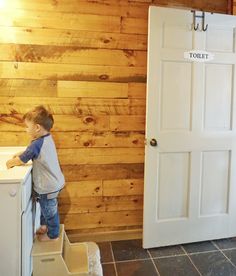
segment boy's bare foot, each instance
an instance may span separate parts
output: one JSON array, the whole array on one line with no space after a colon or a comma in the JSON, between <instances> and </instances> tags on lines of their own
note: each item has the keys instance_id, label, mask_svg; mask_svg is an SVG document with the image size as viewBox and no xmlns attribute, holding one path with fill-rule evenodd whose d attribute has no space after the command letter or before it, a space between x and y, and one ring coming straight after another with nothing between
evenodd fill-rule
<instances>
[{"instance_id":1,"label":"boy's bare foot","mask_svg":"<svg viewBox=\"0 0 236 276\"><path fill-rule=\"evenodd\" d=\"M39 235L43 235L47 233L47 229L48 230L46 225L42 225L42 227L41 225L39 229L37 229L36 234Z\"/></svg>"},{"instance_id":2,"label":"boy's bare foot","mask_svg":"<svg viewBox=\"0 0 236 276\"><path fill-rule=\"evenodd\" d=\"M41 242L52 241L56 241L60 238L56 238L52 239L49 237L48 236L46 233L42 235L40 235L38 236L38 240Z\"/></svg>"}]
</instances>

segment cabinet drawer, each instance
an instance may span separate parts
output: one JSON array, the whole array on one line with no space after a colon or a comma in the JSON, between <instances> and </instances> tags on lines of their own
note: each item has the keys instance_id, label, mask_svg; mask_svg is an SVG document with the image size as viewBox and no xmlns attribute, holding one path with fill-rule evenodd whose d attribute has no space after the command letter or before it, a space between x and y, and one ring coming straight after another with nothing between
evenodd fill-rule
<instances>
[{"instance_id":1,"label":"cabinet drawer","mask_svg":"<svg viewBox=\"0 0 236 276\"><path fill-rule=\"evenodd\" d=\"M30 199L31 199L32 189L32 181L31 174L29 174L29 175L25 181L22 185L22 199L21 203L22 201L21 207L22 205L22 211L26 210L26 208Z\"/></svg>"}]
</instances>

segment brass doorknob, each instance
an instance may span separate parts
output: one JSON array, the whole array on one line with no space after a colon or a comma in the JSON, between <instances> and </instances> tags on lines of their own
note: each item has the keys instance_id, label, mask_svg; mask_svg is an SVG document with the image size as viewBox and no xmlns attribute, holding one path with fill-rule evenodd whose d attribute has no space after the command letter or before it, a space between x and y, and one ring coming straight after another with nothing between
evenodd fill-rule
<instances>
[{"instance_id":1,"label":"brass doorknob","mask_svg":"<svg viewBox=\"0 0 236 276\"><path fill-rule=\"evenodd\" d=\"M154 138L153 137L150 141L150 145L154 147L157 146L157 140Z\"/></svg>"}]
</instances>

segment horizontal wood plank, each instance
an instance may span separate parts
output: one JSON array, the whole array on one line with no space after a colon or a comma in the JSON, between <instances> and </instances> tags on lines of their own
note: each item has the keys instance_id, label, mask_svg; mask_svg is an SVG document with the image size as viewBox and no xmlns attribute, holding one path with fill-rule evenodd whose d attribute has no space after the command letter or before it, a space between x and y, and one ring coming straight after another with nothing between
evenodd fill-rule
<instances>
[{"instance_id":1,"label":"horizontal wood plank","mask_svg":"<svg viewBox=\"0 0 236 276\"><path fill-rule=\"evenodd\" d=\"M98 15L75 13L54 12L40 11L34 11L18 9L5 9L0 10L0 26L13 27L38 28L47 28L65 30L81 30L101 32L120 32L120 16Z\"/></svg>"},{"instance_id":2,"label":"horizontal wood plank","mask_svg":"<svg viewBox=\"0 0 236 276\"><path fill-rule=\"evenodd\" d=\"M137 18L128 18L124 17L126 18L122 18L121 25L121 32L124 33L142 34L147 34L148 32L148 21L147 19Z\"/></svg>"},{"instance_id":3,"label":"horizontal wood plank","mask_svg":"<svg viewBox=\"0 0 236 276\"><path fill-rule=\"evenodd\" d=\"M105 209L107 212L115 211L134 210L143 210L143 196L115 196L113 197L104 197L104 201Z\"/></svg>"},{"instance_id":4,"label":"horizontal wood plank","mask_svg":"<svg viewBox=\"0 0 236 276\"><path fill-rule=\"evenodd\" d=\"M56 131L100 131L109 130L109 116L85 116L79 117L67 115L54 115L54 122L53 130ZM13 113L9 115L8 114L4 114L0 116L0 131L24 131L25 127L22 117L24 116L17 114Z\"/></svg>"},{"instance_id":5,"label":"horizontal wood plank","mask_svg":"<svg viewBox=\"0 0 236 276\"><path fill-rule=\"evenodd\" d=\"M59 205L59 209L60 215L63 214L80 214L91 213L102 212L106 211L104 202L102 197L84 197L82 198L60 198L58 199Z\"/></svg>"},{"instance_id":6,"label":"horizontal wood plank","mask_svg":"<svg viewBox=\"0 0 236 276\"><path fill-rule=\"evenodd\" d=\"M68 230L86 228L91 228L108 227L113 225L115 220L117 226L128 226L130 225L135 226L133 225L138 226L142 225L142 210L133 210L131 211L108 212L95 213L77 214L73 214L61 215L61 221L66 225L65 229Z\"/></svg>"},{"instance_id":7,"label":"horizontal wood plank","mask_svg":"<svg viewBox=\"0 0 236 276\"><path fill-rule=\"evenodd\" d=\"M67 115L54 115L54 118L55 124L53 128L54 131L80 131L78 130L86 131L91 130L98 131L102 131L109 130L109 124L110 124L108 116L85 116L79 117Z\"/></svg>"},{"instance_id":8,"label":"horizontal wood plank","mask_svg":"<svg viewBox=\"0 0 236 276\"><path fill-rule=\"evenodd\" d=\"M64 173L66 181L72 182L76 181L87 180L102 180L119 179L144 178L144 164L113 164L99 165L93 164L91 165L62 165L62 169Z\"/></svg>"},{"instance_id":9,"label":"horizontal wood plank","mask_svg":"<svg viewBox=\"0 0 236 276\"><path fill-rule=\"evenodd\" d=\"M142 98L146 99L146 83L129 83L128 86L128 97L131 98Z\"/></svg>"},{"instance_id":10,"label":"horizontal wood plank","mask_svg":"<svg viewBox=\"0 0 236 276\"><path fill-rule=\"evenodd\" d=\"M86 65L64 64L54 64L36 63L14 62L0 62L0 78L29 79L36 79L59 80L64 80L91 81L100 81L123 82L146 82L146 67L122 67L118 70L113 66L98 66Z\"/></svg>"},{"instance_id":11,"label":"horizontal wood plank","mask_svg":"<svg viewBox=\"0 0 236 276\"><path fill-rule=\"evenodd\" d=\"M172 7L177 6L193 8L200 10L205 10L215 12L226 12L227 6L227 0L216 0L213 2L209 0L203 1L196 0L192 1L188 0L185 1L181 0L118 0L120 1L112 0L106 0L94 2L95 1L82 0L78 1L74 0L66 1L68 0L54 1L41 0L39 1L21 0L20 2L17 0L12 0L6 2L3 7L8 8L14 8L39 11L39 10L46 11L50 11L76 13L79 11L81 13L107 15L116 15L136 17L140 18L140 17L144 18L148 16L148 7L150 4L155 5L169 6Z\"/></svg>"},{"instance_id":12,"label":"horizontal wood plank","mask_svg":"<svg viewBox=\"0 0 236 276\"><path fill-rule=\"evenodd\" d=\"M70 104L60 105L60 101L58 101L58 98L52 98L51 102L48 102L47 105L43 105L54 115L64 115L87 116L122 115L129 115L136 106L131 105L130 100L126 99L91 99L82 98L76 99ZM27 98L21 98L22 100L20 104L19 101L15 101L16 97L8 103L2 104L0 106L0 114L10 114L14 113L23 114L27 112L34 107L38 105L35 100L30 104L30 98L28 102L29 103L22 101ZM138 112L135 113L138 114Z\"/></svg>"},{"instance_id":13,"label":"horizontal wood plank","mask_svg":"<svg viewBox=\"0 0 236 276\"><path fill-rule=\"evenodd\" d=\"M30 143L31 139L26 133L25 131L23 132L16 131L8 132L1 131L0 140L0 146L26 146Z\"/></svg>"},{"instance_id":14,"label":"horizontal wood plank","mask_svg":"<svg viewBox=\"0 0 236 276\"><path fill-rule=\"evenodd\" d=\"M144 161L144 148L97 148L77 149L73 149L58 149L58 154L60 161L62 165L91 164L112 164L143 163Z\"/></svg>"},{"instance_id":15,"label":"horizontal wood plank","mask_svg":"<svg viewBox=\"0 0 236 276\"><path fill-rule=\"evenodd\" d=\"M133 147L131 148L139 147L144 148L144 132L53 132L53 136L56 144L58 148L70 148L91 147L104 148L110 147L108 148L117 147ZM0 140L1 142L1 137Z\"/></svg>"},{"instance_id":16,"label":"horizontal wood plank","mask_svg":"<svg viewBox=\"0 0 236 276\"><path fill-rule=\"evenodd\" d=\"M110 129L113 131L126 131L130 130L135 131L143 131L145 128L145 116L133 116L135 115L124 116L120 115L122 116L110 116Z\"/></svg>"},{"instance_id":17,"label":"horizontal wood plank","mask_svg":"<svg viewBox=\"0 0 236 276\"><path fill-rule=\"evenodd\" d=\"M153 0L153 4L154 4L171 7L183 7L191 9L202 10L212 12L227 13L227 0L215 0L214 2L210 0L201 1L197 0L189 0L185 1L181 0Z\"/></svg>"},{"instance_id":18,"label":"horizontal wood plank","mask_svg":"<svg viewBox=\"0 0 236 276\"><path fill-rule=\"evenodd\" d=\"M142 179L116 179L112 180L104 180L102 186L102 192L104 196L115 196L134 195L141 195L143 194L144 184L144 180Z\"/></svg>"},{"instance_id":19,"label":"horizontal wood plank","mask_svg":"<svg viewBox=\"0 0 236 276\"><path fill-rule=\"evenodd\" d=\"M79 10L79 12L84 14L107 15L121 16L142 17L148 17L148 3L132 3L131 1L123 0L105 0L96 2L87 0L71 0L69 1L65 0L61 0L57 2L45 0L36 1L24 0L19 1L17 0L11 0L4 3L3 8L10 9L20 9L36 11L48 11L68 13L73 13L77 14Z\"/></svg>"},{"instance_id":20,"label":"horizontal wood plank","mask_svg":"<svg viewBox=\"0 0 236 276\"><path fill-rule=\"evenodd\" d=\"M42 97L56 97L57 95L57 82L53 80L44 80L14 79L0 79L0 92L1 98L4 97L40 97L40 101L42 102ZM3 98L0 104L2 104L6 102L6 99Z\"/></svg>"},{"instance_id":21,"label":"horizontal wood plank","mask_svg":"<svg viewBox=\"0 0 236 276\"><path fill-rule=\"evenodd\" d=\"M95 180L93 181L83 181L71 182L67 182L63 190L60 192L59 197L60 198L68 198L70 201L70 198L93 197L102 196L102 181L100 180Z\"/></svg>"},{"instance_id":22,"label":"horizontal wood plank","mask_svg":"<svg viewBox=\"0 0 236 276\"><path fill-rule=\"evenodd\" d=\"M82 48L78 46L62 46L40 45L14 44L0 44L0 60L3 61L33 62L46 63L55 63L78 64L90 65L125 66L137 66L139 67L146 66L147 62L147 56L146 51L127 50L107 49L98 49Z\"/></svg>"},{"instance_id":23,"label":"horizontal wood plank","mask_svg":"<svg viewBox=\"0 0 236 276\"><path fill-rule=\"evenodd\" d=\"M71 46L78 46L78 45L82 48L94 48L117 49L140 50L147 50L147 35L139 34L106 33L86 31L65 30L49 29L32 28L14 27L5 27L1 26L0 29L1 34L0 39L0 43L8 44L9 43L19 44L40 45L44 45Z\"/></svg>"},{"instance_id":24,"label":"horizontal wood plank","mask_svg":"<svg viewBox=\"0 0 236 276\"><path fill-rule=\"evenodd\" d=\"M52 132L53 137L57 148L91 148L91 147L101 148L124 147L131 148L139 147L144 148L144 140L145 136L144 132L67 132L61 131L63 132ZM1 131L0 140L0 146L13 146L17 145L21 146L25 146L30 143L30 138L28 134L24 131L21 132L17 131Z\"/></svg>"},{"instance_id":25,"label":"horizontal wood plank","mask_svg":"<svg viewBox=\"0 0 236 276\"><path fill-rule=\"evenodd\" d=\"M85 82L79 81L58 81L57 86L57 93L58 97L81 97L85 98L89 97L98 98L128 98L128 84L126 83L120 83L98 82Z\"/></svg>"}]
</instances>

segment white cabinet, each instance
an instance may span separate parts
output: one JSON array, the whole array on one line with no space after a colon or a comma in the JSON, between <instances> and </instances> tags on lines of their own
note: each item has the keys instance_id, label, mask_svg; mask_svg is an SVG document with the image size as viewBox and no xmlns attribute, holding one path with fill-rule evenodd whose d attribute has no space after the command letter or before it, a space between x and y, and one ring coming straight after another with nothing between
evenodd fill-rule
<instances>
[{"instance_id":1,"label":"white cabinet","mask_svg":"<svg viewBox=\"0 0 236 276\"><path fill-rule=\"evenodd\" d=\"M33 227L33 206L31 197L32 189L31 170L31 166L18 167L7 170L4 163L16 152L22 150L22 148L16 147L7 148L5 147L0 147L0 219L1 223L0 228L0 276L31 276L32 272L32 266L31 253L33 242L33 236L34 232Z\"/></svg>"},{"instance_id":2,"label":"white cabinet","mask_svg":"<svg viewBox=\"0 0 236 276\"><path fill-rule=\"evenodd\" d=\"M22 255L22 276L28 276L32 274L32 261L31 252L33 244L33 234L34 236L33 229L33 224L32 205L32 201L30 200L26 210L25 211L22 215L22 251L21 249Z\"/></svg>"}]
</instances>

